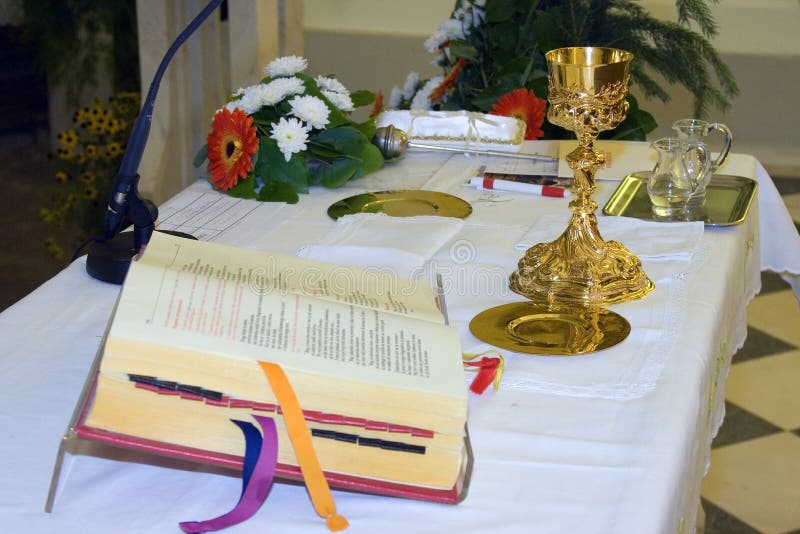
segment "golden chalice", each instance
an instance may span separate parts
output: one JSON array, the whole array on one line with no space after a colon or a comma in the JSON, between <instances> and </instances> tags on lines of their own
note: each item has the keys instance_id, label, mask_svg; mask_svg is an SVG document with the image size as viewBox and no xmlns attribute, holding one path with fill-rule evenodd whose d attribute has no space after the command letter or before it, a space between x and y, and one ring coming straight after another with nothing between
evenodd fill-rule
<instances>
[{"instance_id":1,"label":"golden chalice","mask_svg":"<svg viewBox=\"0 0 800 534\"><path fill-rule=\"evenodd\" d=\"M595 174L604 162L604 157L594 149L594 141L600 132L616 128L624 119L628 110L626 97L632 53L618 49L594 47L570 47L549 51L546 55L549 74L549 109L547 117L553 123L576 133L579 144L566 158L574 174L574 191L576 198L569 205L572 215L567 228L555 241L537 244L527 250L510 279L510 289L538 303L549 306L603 306L641 298L655 287L643 271L640 260L617 241L604 241L600 234L595 213L598 204L591 199L595 188Z\"/></svg>"}]
</instances>

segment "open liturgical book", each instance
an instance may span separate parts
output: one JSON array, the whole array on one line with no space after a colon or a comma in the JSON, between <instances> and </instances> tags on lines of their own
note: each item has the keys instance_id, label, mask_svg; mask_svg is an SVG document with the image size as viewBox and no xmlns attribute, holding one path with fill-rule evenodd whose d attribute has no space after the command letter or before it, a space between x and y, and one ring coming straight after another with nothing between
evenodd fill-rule
<instances>
[{"instance_id":1,"label":"open liturgical book","mask_svg":"<svg viewBox=\"0 0 800 534\"><path fill-rule=\"evenodd\" d=\"M369 271L174 237L156 232L142 257L131 265L107 334L94 389L74 430L78 436L145 450L240 467L245 446L241 431L231 421L255 414L274 418L278 436L278 476L298 478L300 473L277 400L256 361L274 362L282 367L298 397L320 463L329 483L334 487L453 503L462 498L471 461L466 433L467 398L458 333L446 324L433 290L426 284Z\"/></svg>"}]
</instances>

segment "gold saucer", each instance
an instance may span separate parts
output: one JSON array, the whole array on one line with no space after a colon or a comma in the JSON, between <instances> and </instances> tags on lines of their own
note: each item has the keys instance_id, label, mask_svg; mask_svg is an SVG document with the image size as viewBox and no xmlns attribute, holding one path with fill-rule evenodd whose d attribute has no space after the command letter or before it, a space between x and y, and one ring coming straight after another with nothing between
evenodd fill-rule
<instances>
[{"instance_id":1,"label":"gold saucer","mask_svg":"<svg viewBox=\"0 0 800 534\"><path fill-rule=\"evenodd\" d=\"M472 319L469 326L471 333L477 338L496 347L523 353L547 355L577 355L590 353L609 348L621 342L629 335L631 328L629 323L625 318L610 310L599 308L561 307L550 308L527 301L506 304L483 311Z\"/></svg>"},{"instance_id":2,"label":"gold saucer","mask_svg":"<svg viewBox=\"0 0 800 534\"><path fill-rule=\"evenodd\" d=\"M446 193L422 190L392 190L380 192L368 193L352 196L336 202L329 207L327 212L330 217L337 219L344 215L360 213L384 213L391 216L402 217L425 215L431 215L464 218L471 214L472 208L470 204L458 197Z\"/></svg>"}]
</instances>

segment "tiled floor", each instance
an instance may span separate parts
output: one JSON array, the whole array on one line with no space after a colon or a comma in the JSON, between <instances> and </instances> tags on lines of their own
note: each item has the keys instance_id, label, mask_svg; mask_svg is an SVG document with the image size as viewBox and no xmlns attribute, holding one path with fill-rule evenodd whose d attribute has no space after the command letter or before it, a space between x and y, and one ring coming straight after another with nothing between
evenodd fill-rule
<instances>
[{"instance_id":1,"label":"tiled floor","mask_svg":"<svg viewBox=\"0 0 800 534\"><path fill-rule=\"evenodd\" d=\"M762 273L762 293L752 301L748 309L748 338L742 350L735 355L726 387L726 418L714 442L711 457L711 469L702 487L703 507L706 515L705 534L800 533L800 386L800 306L788 286L774 273ZM800 179L776 179L776 183L800 230Z\"/></svg>"}]
</instances>

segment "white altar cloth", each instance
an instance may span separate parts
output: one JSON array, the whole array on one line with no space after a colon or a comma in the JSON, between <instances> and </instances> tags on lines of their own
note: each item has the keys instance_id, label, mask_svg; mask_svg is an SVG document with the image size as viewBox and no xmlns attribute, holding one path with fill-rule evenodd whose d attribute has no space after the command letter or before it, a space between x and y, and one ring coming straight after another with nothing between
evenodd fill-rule
<instances>
[{"instance_id":1,"label":"white altar cloth","mask_svg":"<svg viewBox=\"0 0 800 534\"><path fill-rule=\"evenodd\" d=\"M724 383L732 355L745 340L745 305L760 288L759 270L772 269L789 277L800 274L800 241L766 171L750 156L734 156L729 164L736 172L759 180L759 199L742 225L705 230L695 257L676 272L670 262L643 262L659 288L643 300L612 307L631 321L635 328L661 333L675 327L674 344L647 346L648 354L626 353L626 342L618 346L623 358L612 359L609 352L571 358L538 357L506 353L506 370L500 391L470 397L469 424L475 464L467 500L454 506L334 491L338 509L350 522L349 532L506 532L573 533L690 532L694 527L701 481L708 464L710 443L723 417ZM4 430L0 445L0 514L5 532L178 532L179 521L206 519L229 510L238 498L241 482L231 472L82 443L67 456L53 514L43 512L56 452L120 288L90 279L82 258L0 315L0 386L4 399L0 411ZM463 350L470 352L483 346L466 330L469 319L484 308L520 299L503 285L521 253L513 248L538 214L568 213L566 200L471 190L462 185L478 158L411 152L406 159L338 190L315 189L295 206L246 202L201 225L186 212L211 213L213 203L225 198L196 183L162 209L162 227L195 227L196 233L225 243L292 254L319 239L335 225L324 212L330 203L352 194L401 187L423 187L457 194L473 204L474 211L458 234L429 261L444 276L451 321L462 333ZM252 519L226 532L327 532L323 521L315 515L303 486L276 484L264 506ZM648 353L657 353L658 366L627 377L632 388L624 397L596 382L597 390L571 388L594 368L598 377L614 376L614 364L649 362ZM595 197L602 206L617 184L601 180ZM655 303L669 304L671 324L658 324ZM524 150L552 153L554 143L536 142ZM645 155L640 168L622 169L619 174L649 167ZM550 380L551 390L542 387L542 376Z\"/></svg>"}]
</instances>

